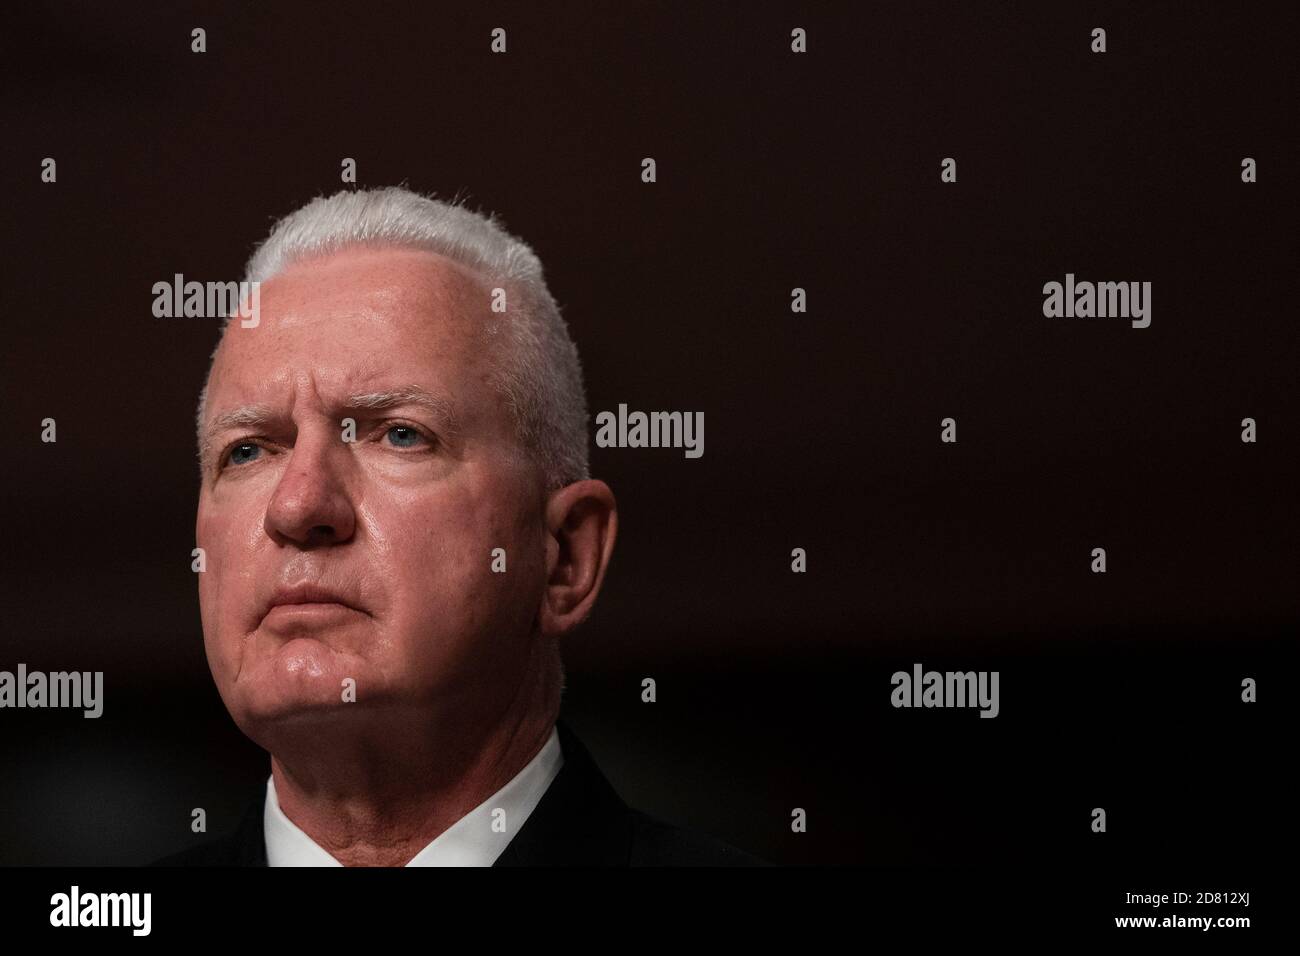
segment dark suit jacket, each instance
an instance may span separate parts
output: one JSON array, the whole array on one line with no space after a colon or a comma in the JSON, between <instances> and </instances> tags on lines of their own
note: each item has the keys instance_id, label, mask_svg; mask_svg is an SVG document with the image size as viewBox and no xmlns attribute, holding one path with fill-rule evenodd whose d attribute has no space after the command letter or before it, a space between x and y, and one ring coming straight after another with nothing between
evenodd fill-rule
<instances>
[{"instance_id":1,"label":"dark suit jacket","mask_svg":"<svg viewBox=\"0 0 1300 956\"><path fill-rule=\"evenodd\" d=\"M672 825L629 807L617 794L571 729L560 719L557 728L564 759L563 766L523 826L496 861L495 866L740 866L769 864L716 839ZM263 821L265 785L232 835L212 840L153 862L150 866L267 866Z\"/></svg>"}]
</instances>

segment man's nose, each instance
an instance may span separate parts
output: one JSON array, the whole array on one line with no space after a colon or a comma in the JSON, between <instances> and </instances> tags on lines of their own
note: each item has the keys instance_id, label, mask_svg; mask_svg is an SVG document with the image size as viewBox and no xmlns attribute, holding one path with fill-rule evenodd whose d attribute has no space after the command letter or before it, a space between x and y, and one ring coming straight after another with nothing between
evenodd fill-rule
<instances>
[{"instance_id":1,"label":"man's nose","mask_svg":"<svg viewBox=\"0 0 1300 956\"><path fill-rule=\"evenodd\" d=\"M322 430L309 435L300 427L286 468L268 505L264 523L267 534L278 541L289 540L305 546L340 543L351 539L355 528L355 511L344 480L350 450L337 431Z\"/></svg>"}]
</instances>

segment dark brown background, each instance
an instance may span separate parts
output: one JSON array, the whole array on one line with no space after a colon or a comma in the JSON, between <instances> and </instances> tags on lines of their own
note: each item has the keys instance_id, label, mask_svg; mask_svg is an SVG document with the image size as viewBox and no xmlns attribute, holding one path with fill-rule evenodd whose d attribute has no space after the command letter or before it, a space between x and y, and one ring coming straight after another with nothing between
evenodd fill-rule
<instances>
[{"instance_id":1,"label":"dark brown background","mask_svg":"<svg viewBox=\"0 0 1300 956\"><path fill-rule=\"evenodd\" d=\"M781 862L942 863L1252 860L1275 852L1283 751L1279 722L1292 673L1278 658L1297 633L1295 24L1272 10L1204 3L1092 4L1051 12L1039 4L662 5L622 1L618 5L392 4L161 5L142 11L33 4L8 12L2 54L5 204L4 497L8 521L0 668L104 670L106 713L0 711L0 864L140 863L187 844L190 807L206 806L212 831L223 830L267 773L266 758L229 721L206 671L190 556L197 487L192 421L216 323L152 317L152 283L172 277L232 280L274 218L339 185L340 159L356 157L362 186L402 183L495 212L538 251L584 358L592 413L618 407L704 411L706 454L594 448L593 469L619 496L622 536L599 608L568 649L567 715L629 802ZM889 674L916 661L937 669L1001 669L1001 716L891 709ZM1044 319L1041 286L1069 272L1088 280L1151 280L1154 321ZM1260 704L1239 703L1241 677L1259 678ZM488 54L492 27L508 28L509 54ZM1110 833L1089 833L1092 807L1108 808ZM794 25L808 29L810 53L788 52ZM938 442L943 417L958 419L959 444ZM1108 549L1108 574L1088 572L1092 547ZM1088 52L1092 27L1107 28L1109 53ZM788 311L793 286L808 289L809 313ZM1241 157L1259 161L1259 183L1240 183ZM959 183L938 181L944 156L958 158ZM639 182L642 157L658 159L658 184ZM659 703L640 703L642 677L658 679ZM58 444L38 441L43 417L58 419ZM192 27L207 28L208 53L189 53ZM58 184L38 181L44 156L58 159ZM1259 421L1258 444L1238 441L1244 416ZM806 576L788 570L794 546L810 553ZM791 808L808 810L808 833L790 833Z\"/></svg>"}]
</instances>

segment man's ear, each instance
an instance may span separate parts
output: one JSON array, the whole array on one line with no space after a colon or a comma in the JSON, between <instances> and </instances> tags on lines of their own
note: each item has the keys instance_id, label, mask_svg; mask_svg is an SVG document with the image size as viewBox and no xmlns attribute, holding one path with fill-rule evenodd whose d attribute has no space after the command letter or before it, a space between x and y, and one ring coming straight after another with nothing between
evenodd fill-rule
<instances>
[{"instance_id":1,"label":"man's ear","mask_svg":"<svg viewBox=\"0 0 1300 956\"><path fill-rule=\"evenodd\" d=\"M547 579L539 613L539 622L542 634L549 637L558 637L570 631L585 619L595 602L613 551L617 530L617 505L611 490L603 481L588 479L570 484L553 492L548 499L545 511L547 560Z\"/></svg>"}]
</instances>

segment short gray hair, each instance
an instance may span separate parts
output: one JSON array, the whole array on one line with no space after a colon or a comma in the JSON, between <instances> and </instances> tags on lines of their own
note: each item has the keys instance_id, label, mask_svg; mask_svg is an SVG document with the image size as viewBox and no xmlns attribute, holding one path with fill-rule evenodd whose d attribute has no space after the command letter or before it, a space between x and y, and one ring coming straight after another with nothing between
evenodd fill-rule
<instances>
[{"instance_id":1,"label":"short gray hair","mask_svg":"<svg viewBox=\"0 0 1300 956\"><path fill-rule=\"evenodd\" d=\"M547 288L541 262L530 246L505 230L494 214L485 216L459 204L424 196L401 187L341 191L329 197L319 197L278 221L247 263L245 281L265 282L296 262L353 246L391 245L432 250L474 270L490 282L506 286L511 320L505 323L507 332L489 380L505 397L513 415L519 444L542 471L548 492L589 476L587 435L588 415L580 360L560 310ZM200 394L197 420L201 441L208 386Z\"/></svg>"}]
</instances>

